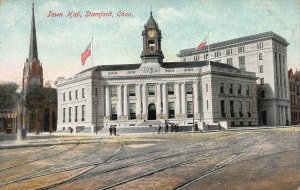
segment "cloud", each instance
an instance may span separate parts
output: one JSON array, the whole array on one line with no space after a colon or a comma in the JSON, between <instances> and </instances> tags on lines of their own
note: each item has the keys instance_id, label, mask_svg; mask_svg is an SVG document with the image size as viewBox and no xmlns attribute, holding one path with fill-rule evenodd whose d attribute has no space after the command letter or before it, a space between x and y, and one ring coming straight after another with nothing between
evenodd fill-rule
<instances>
[{"instance_id":1,"label":"cloud","mask_svg":"<svg viewBox=\"0 0 300 190\"><path fill-rule=\"evenodd\" d=\"M158 17L159 23L164 24L164 25L168 23L169 22L177 21L179 19L185 17L184 13L183 13L180 11L172 7L164 7L160 9L159 9L158 13Z\"/></svg>"}]
</instances>

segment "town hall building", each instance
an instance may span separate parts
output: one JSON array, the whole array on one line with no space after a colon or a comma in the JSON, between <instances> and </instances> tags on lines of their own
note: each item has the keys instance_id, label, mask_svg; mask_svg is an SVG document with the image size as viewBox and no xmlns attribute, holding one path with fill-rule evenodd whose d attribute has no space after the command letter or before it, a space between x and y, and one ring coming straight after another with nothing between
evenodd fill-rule
<instances>
[{"instance_id":1,"label":"town hall building","mask_svg":"<svg viewBox=\"0 0 300 190\"><path fill-rule=\"evenodd\" d=\"M256 74L233 66L215 61L204 60L200 61L195 60L187 62L163 62L164 54L161 48L162 38L162 33L151 12L150 17L144 27L142 34L143 49L141 55L141 62L137 64L100 65L83 71L69 78L61 79L56 82L58 94L58 123L57 130L62 131L73 128L75 132L83 131L91 132L114 125L121 127L144 126L152 121L158 121L162 123L176 123L180 126L190 126L197 121L201 128L203 123L224 123L229 126L258 126L257 111L257 95Z\"/></svg>"}]
</instances>

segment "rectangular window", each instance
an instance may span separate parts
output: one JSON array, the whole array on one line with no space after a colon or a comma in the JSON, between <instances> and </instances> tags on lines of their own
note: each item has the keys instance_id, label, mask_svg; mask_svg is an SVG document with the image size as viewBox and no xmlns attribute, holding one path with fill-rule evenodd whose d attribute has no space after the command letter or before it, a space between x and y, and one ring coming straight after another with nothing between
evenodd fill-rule
<instances>
[{"instance_id":1,"label":"rectangular window","mask_svg":"<svg viewBox=\"0 0 300 190\"><path fill-rule=\"evenodd\" d=\"M148 95L151 95L149 96L154 95L155 95L155 85L153 84L149 84L148 87Z\"/></svg>"},{"instance_id":2,"label":"rectangular window","mask_svg":"<svg viewBox=\"0 0 300 190\"><path fill-rule=\"evenodd\" d=\"M238 47L238 53L243 53L244 51L244 46L240 46L242 47Z\"/></svg>"},{"instance_id":3,"label":"rectangular window","mask_svg":"<svg viewBox=\"0 0 300 190\"><path fill-rule=\"evenodd\" d=\"M69 93L69 100L72 100L72 95L70 90Z\"/></svg>"},{"instance_id":4,"label":"rectangular window","mask_svg":"<svg viewBox=\"0 0 300 190\"><path fill-rule=\"evenodd\" d=\"M63 123L65 123L66 110L66 108L63 108Z\"/></svg>"},{"instance_id":5,"label":"rectangular window","mask_svg":"<svg viewBox=\"0 0 300 190\"><path fill-rule=\"evenodd\" d=\"M233 84L230 84L229 93L232 94L233 94Z\"/></svg>"},{"instance_id":6,"label":"rectangular window","mask_svg":"<svg viewBox=\"0 0 300 190\"><path fill-rule=\"evenodd\" d=\"M232 55L232 49L227 49L226 51L226 55Z\"/></svg>"},{"instance_id":7,"label":"rectangular window","mask_svg":"<svg viewBox=\"0 0 300 190\"><path fill-rule=\"evenodd\" d=\"M251 117L251 105L250 101L247 101L247 109L248 117Z\"/></svg>"},{"instance_id":8,"label":"rectangular window","mask_svg":"<svg viewBox=\"0 0 300 190\"><path fill-rule=\"evenodd\" d=\"M242 101L239 101L239 113L240 117L243 117L242 105Z\"/></svg>"},{"instance_id":9,"label":"rectangular window","mask_svg":"<svg viewBox=\"0 0 300 190\"><path fill-rule=\"evenodd\" d=\"M95 97L98 97L98 90L99 89L95 88Z\"/></svg>"},{"instance_id":10,"label":"rectangular window","mask_svg":"<svg viewBox=\"0 0 300 190\"><path fill-rule=\"evenodd\" d=\"M224 83L220 83L220 93L224 93Z\"/></svg>"},{"instance_id":11,"label":"rectangular window","mask_svg":"<svg viewBox=\"0 0 300 190\"><path fill-rule=\"evenodd\" d=\"M188 101L187 104L187 117L189 118L193 118L193 102L192 101Z\"/></svg>"},{"instance_id":12,"label":"rectangular window","mask_svg":"<svg viewBox=\"0 0 300 190\"><path fill-rule=\"evenodd\" d=\"M259 68L260 73L264 73L264 69L263 65L260 65Z\"/></svg>"},{"instance_id":13,"label":"rectangular window","mask_svg":"<svg viewBox=\"0 0 300 190\"><path fill-rule=\"evenodd\" d=\"M134 97L136 92L136 86L134 85L129 85L129 96Z\"/></svg>"},{"instance_id":14,"label":"rectangular window","mask_svg":"<svg viewBox=\"0 0 300 190\"><path fill-rule=\"evenodd\" d=\"M111 97L117 97L117 86L110 86L110 93Z\"/></svg>"},{"instance_id":15,"label":"rectangular window","mask_svg":"<svg viewBox=\"0 0 300 190\"><path fill-rule=\"evenodd\" d=\"M77 120L78 116L78 106L75 106L75 122L79 121Z\"/></svg>"},{"instance_id":16,"label":"rectangular window","mask_svg":"<svg viewBox=\"0 0 300 190\"><path fill-rule=\"evenodd\" d=\"M206 92L208 92L208 84L206 84Z\"/></svg>"},{"instance_id":17,"label":"rectangular window","mask_svg":"<svg viewBox=\"0 0 300 190\"><path fill-rule=\"evenodd\" d=\"M174 84L168 83L170 84L167 84L168 95L174 95Z\"/></svg>"},{"instance_id":18,"label":"rectangular window","mask_svg":"<svg viewBox=\"0 0 300 190\"><path fill-rule=\"evenodd\" d=\"M263 49L263 42L259 42L258 44L257 42L257 49Z\"/></svg>"},{"instance_id":19,"label":"rectangular window","mask_svg":"<svg viewBox=\"0 0 300 190\"><path fill-rule=\"evenodd\" d=\"M69 122L71 122L72 114L72 107L69 107Z\"/></svg>"},{"instance_id":20,"label":"rectangular window","mask_svg":"<svg viewBox=\"0 0 300 190\"><path fill-rule=\"evenodd\" d=\"M230 101L230 109L231 117L235 117L234 108L234 101Z\"/></svg>"},{"instance_id":21,"label":"rectangular window","mask_svg":"<svg viewBox=\"0 0 300 190\"><path fill-rule=\"evenodd\" d=\"M86 89L82 88L82 98L85 98L85 90Z\"/></svg>"},{"instance_id":22,"label":"rectangular window","mask_svg":"<svg viewBox=\"0 0 300 190\"><path fill-rule=\"evenodd\" d=\"M264 85L264 78L260 78L260 84L263 85Z\"/></svg>"},{"instance_id":23,"label":"rectangular window","mask_svg":"<svg viewBox=\"0 0 300 190\"><path fill-rule=\"evenodd\" d=\"M263 60L263 54L261 53L259 53L259 60Z\"/></svg>"},{"instance_id":24,"label":"rectangular window","mask_svg":"<svg viewBox=\"0 0 300 190\"><path fill-rule=\"evenodd\" d=\"M193 84L186 84L186 94L193 94Z\"/></svg>"},{"instance_id":25,"label":"rectangular window","mask_svg":"<svg viewBox=\"0 0 300 190\"><path fill-rule=\"evenodd\" d=\"M111 120L117 120L117 104L111 104Z\"/></svg>"},{"instance_id":26,"label":"rectangular window","mask_svg":"<svg viewBox=\"0 0 300 190\"><path fill-rule=\"evenodd\" d=\"M67 94L63 93L63 101L66 101L66 95Z\"/></svg>"},{"instance_id":27,"label":"rectangular window","mask_svg":"<svg viewBox=\"0 0 300 190\"><path fill-rule=\"evenodd\" d=\"M175 111L174 106L174 102L169 102L168 105L169 115L168 113L168 118L175 118Z\"/></svg>"},{"instance_id":28,"label":"rectangular window","mask_svg":"<svg viewBox=\"0 0 300 190\"><path fill-rule=\"evenodd\" d=\"M242 90L242 85L238 85L238 94L241 94Z\"/></svg>"},{"instance_id":29,"label":"rectangular window","mask_svg":"<svg viewBox=\"0 0 300 190\"><path fill-rule=\"evenodd\" d=\"M82 105L82 119L80 120L85 121L85 105Z\"/></svg>"},{"instance_id":30,"label":"rectangular window","mask_svg":"<svg viewBox=\"0 0 300 190\"><path fill-rule=\"evenodd\" d=\"M215 57L221 57L221 51L216 51L215 53Z\"/></svg>"},{"instance_id":31,"label":"rectangular window","mask_svg":"<svg viewBox=\"0 0 300 190\"><path fill-rule=\"evenodd\" d=\"M208 59L208 54L204 54L204 58L205 60Z\"/></svg>"},{"instance_id":32,"label":"rectangular window","mask_svg":"<svg viewBox=\"0 0 300 190\"><path fill-rule=\"evenodd\" d=\"M134 103L130 103L130 118L128 119L136 119L136 104Z\"/></svg>"},{"instance_id":33,"label":"rectangular window","mask_svg":"<svg viewBox=\"0 0 300 190\"><path fill-rule=\"evenodd\" d=\"M245 56L240 56L239 59L239 68L241 69L245 69Z\"/></svg>"},{"instance_id":34,"label":"rectangular window","mask_svg":"<svg viewBox=\"0 0 300 190\"><path fill-rule=\"evenodd\" d=\"M250 86L248 85L246 85L246 95L249 95L250 93Z\"/></svg>"},{"instance_id":35,"label":"rectangular window","mask_svg":"<svg viewBox=\"0 0 300 190\"><path fill-rule=\"evenodd\" d=\"M226 63L230 65L233 65L232 59L233 60L232 58L227 58Z\"/></svg>"},{"instance_id":36,"label":"rectangular window","mask_svg":"<svg viewBox=\"0 0 300 190\"><path fill-rule=\"evenodd\" d=\"M225 108L225 100L221 100L221 113L222 117L226 117Z\"/></svg>"},{"instance_id":37,"label":"rectangular window","mask_svg":"<svg viewBox=\"0 0 300 190\"><path fill-rule=\"evenodd\" d=\"M78 90L75 90L75 98L78 99Z\"/></svg>"},{"instance_id":38,"label":"rectangular window","mask_svg":"<svg viewBox=\"0 0 300 190\"><path fill-rule=\"evenodd\" d=\"M208 100L206 101L207 105L207 111L208 109L208 105L209 107L208 102Z\"/></svg>"}]
</instances>

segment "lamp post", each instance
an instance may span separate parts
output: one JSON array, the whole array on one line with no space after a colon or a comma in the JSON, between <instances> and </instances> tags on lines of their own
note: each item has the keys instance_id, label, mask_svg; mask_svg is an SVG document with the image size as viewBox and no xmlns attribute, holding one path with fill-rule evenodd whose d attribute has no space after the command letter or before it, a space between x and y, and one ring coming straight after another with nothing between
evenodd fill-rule
<instances>
[{"instance_id":1,"label":"lamp post","mask_svg":"<svg viewBox=\"0 0 300 190\"><path fill-rule=\"evenodd\" d=\"M194 90L192 87L192 106L193 104L192 108L193 112L192 111L193 115L193 122L192 131L194 131L194 125L195 127L194 122Z\"/></svg>"}]
</instances>

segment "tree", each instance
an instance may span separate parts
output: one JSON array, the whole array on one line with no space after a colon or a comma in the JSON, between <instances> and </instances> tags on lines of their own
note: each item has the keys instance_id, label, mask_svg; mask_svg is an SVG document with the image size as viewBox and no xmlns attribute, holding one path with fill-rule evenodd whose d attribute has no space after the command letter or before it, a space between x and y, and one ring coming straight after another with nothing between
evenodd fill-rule
<instances>
[{"instance_id":1,"label":"tree","mask_svg":"<svg viewBox=\"0 0 300 190\"><path fill-rule=\"evenodd\" d=\"M0 86L0 112L7 114L3 117L8 118L8 114L9 112L11 113L15 111L19 101L21 97L19 93L17 92L18 86L16 83L10 82L6 82L8 83L1 83ZM7 123L8 121L9 120L4 121Z\"/></svg>"},{"instance_id":2,"label":"tree","mask_svg":"<svg viewBox=\"0 0 300 190\"><path fill-rule=\"evenodd\" d=\"M26 96L25 102L25 106L26 108L29 112L29 130L31 130L35 129L37 134L39 134L40 131L41 117L44 108L47 102L47 97L46 97L44 88L37 86L33 86L31 87L30 87L28 92Z\"/></svg>"},{"instance_id":3,"label":"tree","mask_svg":"<svg viewBox=\"0 0 300 190\"><path fill-rule=\"evenodd\" d=\"M16 108L18 100L19 100L21 94L17 93L18 86L16 83L10 82L8 83L4 83L0 84L0 110L12 110Z\"/></svg>"}]
</instances>

